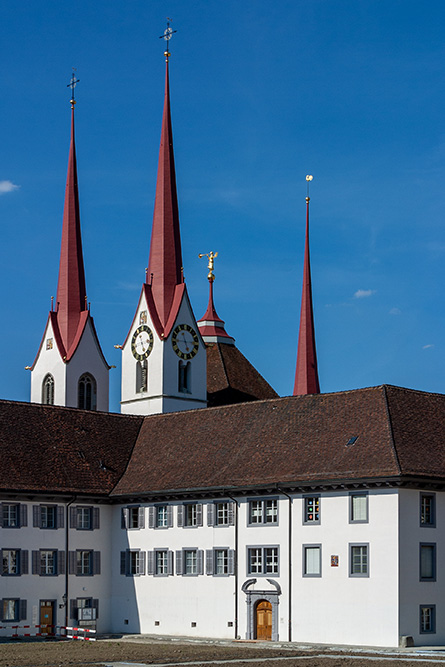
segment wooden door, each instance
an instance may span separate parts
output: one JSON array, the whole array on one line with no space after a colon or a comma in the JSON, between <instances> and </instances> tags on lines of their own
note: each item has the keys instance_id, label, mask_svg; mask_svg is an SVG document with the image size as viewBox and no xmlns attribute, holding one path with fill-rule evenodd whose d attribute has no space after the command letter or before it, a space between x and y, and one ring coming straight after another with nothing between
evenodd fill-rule
<instances>
[{"instance_id":1,"label":"wooden door","mask_svg":"<svg viewBox=\"0 0 445 667\"><path fill-rule=\"evenodd\" d=\"M54 601L40 600L40 631L42 635L46 635L53 634Z\"/></svg>"},{"instance_id":2,"label":"wooden door","mask_svg":"<svg viewBox=\"0 0 445 667\"><path fill-rule=\"evenodd\" d=\"M269 602L264 600L257 603L256 610L256 639L261 640L272 640L272 604Z\"/></svg>"}]
</instances>

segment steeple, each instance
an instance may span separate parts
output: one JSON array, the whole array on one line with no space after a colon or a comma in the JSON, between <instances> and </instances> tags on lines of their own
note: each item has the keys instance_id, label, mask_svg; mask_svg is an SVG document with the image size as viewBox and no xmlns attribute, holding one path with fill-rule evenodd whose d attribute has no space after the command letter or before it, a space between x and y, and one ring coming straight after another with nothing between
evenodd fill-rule
<instances>
[{"instance_id":1,"label":"steeple","mask_svg":"<svg viewBox=\"0 0 445 667\"><path fill-rule=\"evenodd\" d=\"M87 310L85 278L80 225L79 203L74 124L74 109L75 101L73 96L71 103L71 136L65 197L60 260L56 304L57 321L64 348L68 352L76 336L81 313Z\"/></svg>"},{"instance_id":2,"label":"steeple","mask_svg":"<svg viewBox=\"0 0 445 667\"><path fill-rule=\"evenodd\" d=\"M306 198L306 230L304 264L302 297L301 306L300 323L295 380L293 395L317 394L320 393L317 365L312 297L309 244L309 203L310 199L308 195ZM306 176L307 181L313 180L311 176Z\"/></svg>"},{"instance_id":3,"label":"steeple","mask_svg":"<svg viewBox=\"0 0 445 667\"><path fill-rule=\"evenodd\" d=\"M197 322L201 335L206 343L224 343L233 345L235 341L226 332L224 326L224 322L217 314L214 303L213 296L213 285L215 278L213 271L214 267L214 260L218 254L212 251L209 253L201 253L198 258L208 257L208 266L209 272L207 277L209 282L209 299L207 309L203 317Z\"/></svg>"},{"instance_id":4,"label":"steeple","mask_svg":"<svg viewBox=\"0 0 445 667\"><path fill-rule=\"evenodd\" d=\"M172 307L176 286L183 283L182 259L177 196L170 107L168 57L168 51L166 54L165 94L158 167L155 203L153 221L148 268L146 281L150 284L154 303L162 329L165 329Z\"/></svg>"}]
</instances>

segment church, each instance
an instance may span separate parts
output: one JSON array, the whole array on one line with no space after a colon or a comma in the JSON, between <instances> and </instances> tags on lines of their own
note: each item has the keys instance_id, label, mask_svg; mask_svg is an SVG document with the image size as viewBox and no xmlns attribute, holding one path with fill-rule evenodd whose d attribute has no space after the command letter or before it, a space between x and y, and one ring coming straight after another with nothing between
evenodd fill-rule
<instances>
[{"instance_id":1,"label":"church","mask_svg":"<svg viewBox=\"0 0 445 667\"><path fill-rule=\"evenodd\" d=\"M445 578L441 569L445 550L445 537L441 528L445 519L445 396L385 385L329 394L319 393L309 250L309 196L306 201L306 239L297 362L293 395L281 398L238 349L216 310L213 291L215 253L208 252L209 303L203 318L197 320L191 306L183 271L169 92L169 53L167 48L164 102L149 263L122 350L121 415L108 412L108 366L87 304L79 209L74 123L74 77L72 85L71 132L57 293L31 368L31 403L0 401L0 545L2 560L0 637L17 632L52 634L69 625L103 632L379 646L445 644Z\"/></svg>"}]
</instances>

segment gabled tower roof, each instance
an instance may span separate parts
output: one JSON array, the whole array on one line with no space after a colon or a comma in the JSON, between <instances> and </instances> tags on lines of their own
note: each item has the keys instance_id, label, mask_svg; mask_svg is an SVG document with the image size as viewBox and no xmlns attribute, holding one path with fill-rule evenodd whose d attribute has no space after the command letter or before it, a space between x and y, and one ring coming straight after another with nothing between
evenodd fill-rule
<instances>
[{"instance_id":1,"label":"gabled tower roof","mask_svg":"<svg viewBox=\"0 0 445 667\"><path fill-rule=\"evenodd\" d=\"M148 269L146 282L150 284L154 303L162 329L165 330L173 304L176 287L183 283L182 259L175 171L170 106L168 59L166 54L165 94L158 168L155 203Z\"/></svg>"},{"instance_id":2,"label":"gabled tower roof","mask_svg":"<svg viewBox=\"0 0 445 667\"><path fill-rule=\"evenodd\" d=\"M293 395L316 394L320 393L317 364L312 297L309 245L309 203L310 199L308 195L306 198L306 230L304 264L302 297L301 306L300 323L295 380Z\"/></svg>"}]
</instances>

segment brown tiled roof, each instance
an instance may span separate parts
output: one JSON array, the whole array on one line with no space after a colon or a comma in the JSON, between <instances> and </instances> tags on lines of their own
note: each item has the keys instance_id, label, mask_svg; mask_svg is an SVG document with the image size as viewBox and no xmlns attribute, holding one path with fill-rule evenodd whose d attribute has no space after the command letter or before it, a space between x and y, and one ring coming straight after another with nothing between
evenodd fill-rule
<instances>
[{"instance_id":1,"label":"brown tiled roof","mask_svg":"<svg viewBox=\"0 0 445 667\"><path fill-rule=\"evenodd\" d=\"M33 404L0 401L0 490L35 491L45 491L51 493L80 493L100 495L107 495L124 472L142 422L143 417L124 417L120 415Z\"/></svg>"},{"instance_id":2,"label":"brown tiled roof","mask_svg":"<svg viewBox=\"0 0 445 667\"><path fill-rule=\"evenodd\" d=\"M213 406L228 405L248 401L275 398L279 396L267 382L238 349L235 345L220 343L208 343L207 348L207 383L208 405Z\"/></svg>"}]
</instances>

